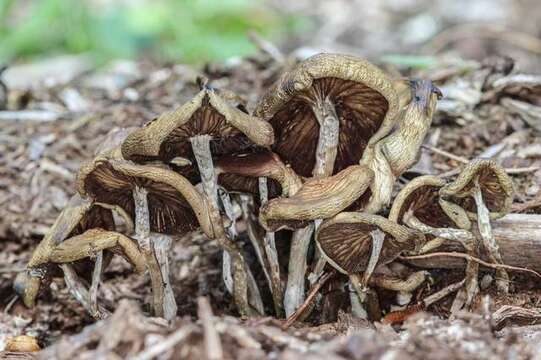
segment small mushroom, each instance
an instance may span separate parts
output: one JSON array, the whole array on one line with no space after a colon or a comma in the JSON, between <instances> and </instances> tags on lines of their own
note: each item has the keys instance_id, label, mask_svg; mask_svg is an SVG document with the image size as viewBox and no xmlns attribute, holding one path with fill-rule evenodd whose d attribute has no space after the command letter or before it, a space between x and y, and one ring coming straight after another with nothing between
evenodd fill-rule
<instances>
[{"instance_id":1,"label":"small mushroom","mask_svg":"<svg viewBox=\"0 0 541 360\"><path fill-rule=\"evenodd\" d=\"M415 251L416 254L428 253L448 241L459 242L465 249L468 254L478 258L478 254L475 237L471 232L471 223L464 209L439 197L440 191L447 184L444 180L438 177L428 175L418 177L409 182L398 194L395 198L388 219L399 224L408 226L424 233L428 241ZM452 307L453 313L464 307L469 307L478 291L478 275L479 267L477 262L468 260L466 268L466 277L465 286L458 292Z\"/></svg>"},{"instance_id":2,"label":"small mushroom","mask_svg":"<svg viewBox=\"0 0 541 360\"><path fill-rule=\"evenodd\" d=\"M174 111L163 114L143 128L130 134L122 145L122 153L125 159L137 161L160 160L169 162L179 157L191 159L195 159L201 178L201 184L211 212L215 213L214 224L216 228L223 227L219 211L216 176L212 157L242 151L255 146L267 147L271 145L274 139L272 127L267 122L246 113L231 105L218 95L216 91L203 83L202 90L189 102ZM247 296L244 292L248 271L242 254L234 242L229 239L224 230L219 230L222 237L219 242L226 247L238 264L235 268L236 273L235 296L241 312L244 316L249 312Z\"/></svg>"},{"instance_id":3,"label":"small mushroom","mask_svg":"<svg viewBox=\"0 0 541 360\"><path fill-rule=\"evenodd\" d=\"M298 192L288 198L278 198L271 200L260 209L260 221L264 227L272 231L276 231L283 228L294 229L304 227L310 221L330 218L348 207L363 195L371 182L373 174L367 167L360 165L353 165L343 170L339 173L331 177L310 179L304 183Z\"/></svg>"},{"instance_id":4,"label":"small mushroom","mask_svg":"<svg viewBox=\"0 0 541 360\"><path fill-rule=\"evenodd\" d=\"M135 237L144 256L149 270L153 292L153 309L158 316L162 316L166 313L173 315L174 311L164 308L165 285L169 285L169 279L164 279L160 266L155 254L155 246L151 232L172 235L182 235L199 227L210 237L214 237L215 233L209 210L205 200L188 180L176 173L166 168L146 165L137 165L129 161L109 157L105 155L101 155L91 161L83 165L79 171L77 181L79 193L101 203L116 205L125 210L135 221ZM171 306L177 308L173 302Z\"/></svg>"},{"instance_id":5,"label":"small mushroom","mask_svg":"<svg viewBox=\"0 0 541 360\"><path fill-rule=\"evenodd\" d=\"M305 177L318 176L329 176L359 162L368 143L374 143L389 133L399 112L399 99L392 83L382 71L367 61L352 56L333 54L318 54L303 61L293 70L284 74L266 93L256 107L255 115L269 121L274 130L275 136L274 151L300 175Z\"/></svg>"},{"instance_id":6,"label":"small mushroom","mask_svg":"<svg viewBox=\"0 0 541 360\"><path fill-rule=\"evenodd\" d=\"M395 179L416 163L420 155L419 150L431 124L437 100L441 97L441 93L429 80L410 81L411 95L411 100L404 110L398 121L397 128L389 135L377 143L372 158L366 157L362 160L374 171L375 176L371 187L372 197L363 211L374 213L378 212L384 205L388 205L391 199Z\"/></svg>"},{"instance_id":7,"label":"small mushroom","mask_svg":"<svg viewBox=\"0 0 541 360\"><path fill-rule=\"evenodd\" d=\"M257 152L225 155L217 159L215 163L216 173L218 176L218 183L231 192L249 193L253 195L259 193L259 178L267 178L272 180L268 187L269 197L273 198L279 195L285 197L287 197L297 192L302 184L301 178L288 166L283 163L277 154L267 150L263 150Z\"/></svg>"},{"instance_id":8,"label":"small mushroom","mask_svg":"<svg viewBox=\"0 0 541 360\"><path fill-rule=\"evenodd\" d=\"M377 266L389 263L396 259L400 253L413 250L419 248L425 241L423 234L417 231L395 223L381 216L358 212L343 212L323 222L316 233L316 243L323 257L337 270L348 275L353 286L362 302L366 297L366 290L371 276ZM394 280L392 288L404 291L412 291L409 281L404 282L402 289ZM380 285L385 286L385 281Z\"/></svg>"},{"instance_id":9,"label":"small mushroom","mask_svg":"<svg viewBox=\"0 0 541 360\"><path fill-rule=\"evenodd\" d=\"M96 257L96 262L93 270L101 272L101 268L107 265L108 259L100 265L103 250L108 250L125 256L134 266L137 270L141 271L141 255L133 242L129 238L121 241L111 241L104 243L97 240L100 245L91 253L80 252L78 246L81 235L93 230L108 233L120 234L114 232L115 225L111 210L116 211L124 220L129 229L133 227L133 223L127 214L119 209L105 207L98 203L83 199L78 194L73 196L66 208L62 211L49 231L34 251L27 267L27 271L19 274L14 283L14 287L17 293L20 294L26 306L33 307L37 296L43 283L49 280L54 273L54 264L63 264L62 269L67 268L71 270L72 265L83 273L87 272L89 257ZM103 313L98 309L96 302L86 297L79 299L94 317L102 317ZM67 258L57 257L57 249L65 247L64 242L69 242L70 251L64 252ZM97 286L93 278L93 286ZM69 279L65 279L69 284Z\"/></svg>"},{"instance_id":10,"label":"small mushroom","mask_svg":"<svg viewBox=\"0 0 541 360\"><path fill-rule=\"evenodd\" d=\"M9 352L22 352L26 353L33 352L37 352L41 350L41 349L36 338L32 336L26 335L20 335L13 337L8 337L6 340L5 347L4 351ZM10 358L12 356L6 355L6 358ZM18 358L17 356L13 356L13 358Z\"/></svg>"},{"instance_id":11,"label":"small mushroom","mask_svg":"<svg viewBox=\"0 0 541 360\"><path fill-rule=\"evenodd\" d=\"M498 245L493 235L490 220L502 217L510 211L513 197L513 183L502 167L492 160L479 159L471 162L462 170L456 180L441 189L440 194L443 198L464 208L470 218L476 219L483 244L491 261L499 264L503 263ZM509 277L505 269L497 269L497 279L496 284L499 289L507 294L509 286Z\"/></svg>"}]
</instances>

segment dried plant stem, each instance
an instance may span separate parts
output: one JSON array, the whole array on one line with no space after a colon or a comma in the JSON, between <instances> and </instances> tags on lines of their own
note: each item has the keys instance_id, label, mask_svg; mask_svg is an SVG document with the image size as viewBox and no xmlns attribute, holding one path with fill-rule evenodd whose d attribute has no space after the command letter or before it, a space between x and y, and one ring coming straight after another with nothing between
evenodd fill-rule
<instances>
[{"instance_id":1,"label":"dried plant stem","mask_svg":"<svg viewBox=\"0 0 541 360\"><path fill-rule=\"evenodd\" d=\"M311 224L306 227L293 232L291 240L291 248L288 269L289 269L284 300L284 304L286 315L287 317L291 316L304 301L305 287L305 280L307 265L307 255L311 237L314 230L314 225Z\"/></svg>"},{"instance_id":2,"label":"dried plant stem","mask_svg":"<svg viewBox=\"0 0 541 360\"><path fill-rule=\"evenodd\" d=\"M478 229L484 246L487 251L490 260L498 264L504 264L499 249L499 247L493 235L489 211L484 202L482 194L477 179L475 182L475 187L473 190L473 195L477 208ZM497 269L496 272L497 276L496 285L499 290L507 294L509 290L509 277L507 273L504 269Z\"/></svg>"},{"instance_id":3,"label":"dried plant stem","mask_svg":"<svg viewBox=\"0 0 541 360\"><path fill-rule=\"evenodd\" d=\"M171 321L176 317L177 311L177 306L170 279L170 271L169 256L172 245L172 239L168 236L160 234L155 234L152 239L156 258L161 270L161 274L163 281L164 292L163 311L164 318L169 321Z\"/></svg>"},{"instance_id":4,"label":"dried plant stem","mask_svg":"<svg viewBox=\"0 0 541 360\"><path fill-rule=\"evenodd\" d=\"M203 327L206 355L207 360L220 360L224 358L223 353L220 337L216 329L214 317L211 307L207 298L201 297L198 300L198 315Z\"/></svg>"},{"instance_id":5,"label":"dried plant stem","mask_svg":"<svg viewBox=\"0 0 541 360\"><path fill-rule=\"evenodd\" d=\"M284 296L280 273L280 267L275 242L275 237L273 232L266 232L264 239L264 247L270 269L271 285L271 289L276 315L279 317L283 316L284 310L283 304ZM259 184L259 193L261 205L263 205L268 202L268 189L267 178L263 177L258 178Z\"/></svg>"},{"instance_id":6,"label":"dried plant stem","mask_svg":"<svg viewBox=\"0 0 541 360\"><path fill-rule=\"evenodd\" d=\"M98 304L97 299L99 284L101 280L101 276L103 263L103 250L99 250L96 256L93 273L91 286L89 290L89 300L90 306L92 313L98 313Z\"/></svg>"},{"instance_id":7,"label":"dried plant stem","mask_svg":"<svg viewBox=\"0 0 541 360\"><path fill-rule=\"evenodd\" d=\"M136 185L133 190L133 195L135 207L135 237L142 252L149 272L151 283L153 299L152 305L153 311L156 316L163 317L164 289L163 281L160 267L154 253L154 247L150 235L150 221L147 194L147 190Z\"/></svg>"},{"instance_id":8,"label":"dried plant stem","mask_svg":"<svg viewBox=\"0 0 541 360\"><path fill-rule=\"evenodd\" d=\"M219 210L217 198L217 185L215 172L210 149L210 143L211 137L208 135L201 135L190 138L192 150L196 159L202 182L203 191L208 201L211 215L211 220L214 225L216 239L219 245L226 251L228 251L232 259L234 284L233 287L233 294L237 306L241 316L248 316L251 312L248 299L247 274L246 265L241 251L231 239L226 234Z\"/></svg>"},{"instance_id":9,"label":"dried plant stem","mask_svg":"<svg viewBox=\"0 0 541 360\"><path fill-rule=\"evenodd\" d=\"M322 286L335 274L335 271L330 271L330 272L321 276L317 281L311 288L308 295L303 303L292 315L287 318L286 322L282 325L282 329L286 330L298 320L302 316L304 312L311 308L311 305Z\"/></svg>"},{"instance_id":10,"label":"dried plant stem","mask_svg":"<svg viewBox=\"0 0 541 360\"><path fill-rule=\"evenodd\" d=\"M156 343L146 348L142 351L131 358L133 360L149 360L157 358L159 355L164 353L172 348L181 342L186 339L192 334L198 330L197 325L190 324L181 327L163 340Z\"/></svg>"}]
</instances>

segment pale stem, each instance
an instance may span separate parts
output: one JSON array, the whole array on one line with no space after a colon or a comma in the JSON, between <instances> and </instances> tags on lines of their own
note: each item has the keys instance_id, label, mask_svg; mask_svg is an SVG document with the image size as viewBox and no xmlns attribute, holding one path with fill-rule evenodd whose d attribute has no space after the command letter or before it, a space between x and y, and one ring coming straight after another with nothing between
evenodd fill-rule
<instances>
[{"instance_id":1,"label":"pale stem","mask_svg":"<svg viewBox=\"0 0 541 360\"><path fill-rule=\"evenodd\" d=\"M368 319L368 315L366 310L363 305L364 299L361 300L358 293L353 286L351 282L348 285L350 298L351 308L352 314L357 317L363 319Z\"/></svg>"},{"instance_id":2,"label":"pale stem","mask_svg":"<svg viewBox=\"0 0 541 360\"><path fill-rule=\"evenodd\" d=\"M97 251L94 267L91 286L89 290L89 297L90 307L93 313L98 313L98 304L97 300L99 284L101 280L102 267L103 261L103 250Z\"/></svg>"},{"instance_id":3,"label":"pale stem","mask_svg":"<svg viewBox=\"0 0 541 360\"><path fill-rule=\"evenodd\" d=\"M248 279L246 267L242 253L236 245L225 233L223 224L219 210L217 198L217 184L215 170L213 165L212 156L210 149L210 144L211 136L207 135L201 135L190 138L192 150L197 162L204 194L209 202L212 221L220 233L216 238L220 246L232 256L232 264L234 277L233 294L238 308L242 316L246 316L251 312L249 306L247 284Z\"/></svg>"},{"instance_id":4,"label":"pale stem","mask_svg":"<svg viewBox=\"0 0 541 360\"><path fill-rule=\"evenodd\" d=\"M489 258L493 262L499 264L503 264L503 260L499 251L499 247L493 235L492 228L490 221L490 213L483 200L482 193L476 178L475 187L473 191L473 195L477 208L477 213L478 227L484 247L486 248ZM499 290L507 294L509 290L509 277L505 269L497 269L496 272L497 277L496 284Z\"/></svg>"},{"instance_id":5,"label":"pale stem","mask_svg":"<svg viewBox=\"0 0 541 360\"><path fill-rule=\"evenodd\" d=\"M109 312L105 309L98 305L97 307L97 311L93 312L90 302L89 303L90 296L88 291L78 276L73 268L70 264L61 264L60 266L64 274L64 278L70 292L85 309L89 312L91 316L97 319L102 319L108 316Z\"/></svg>"},{"instance_id":6,"label":"pale stem","mask_svg":"<svg viewBox=\"0 0 541 360\"><path fill-rule=\"evenodd\" d=\"M478 253L477 249L475 236L468 230L449 228L437 228L431 227L423 223L413 215L412 211L410 210L404 215L403 220L405 224L424 233L435 236L436 238L424 245L422 250L429 251L442 243L441 239L458 242L465 248L466 253L474 257L478 257ZM455 313L465 306L469 306L472 302L474 297L478 292L478 280L479 264L473 261L468 260L465 271L466 275L465 286L456 296L451 308L451 312Z\"/></svg>"},{"instance_id":7,"label":"pale stem","mask_svg":"<svg viewBox=\"0 0 541 360\"><path fill-rule=\"evenodd\" d=\"M363 275L362 280L362 284L365 288L368 284L368 281L373 272L376 267L383 245L384 240L386 235L378 228L370 232L370 235L372 239L372 244L371 253L367 267Z\"/></svg>"},{"instance_id":8,"label":"pale stem","mask_svg":"<svg viewBox=\"0 0 541 360\"><path fill-rule=\"evenodd\" d=\"M283 312L282 302L284 297L280 273L280 269L275 242L275 234L272 232L266 232L264 239L264 247L268 261L269 261L271 281L272 293L275 310L277 316L282 316ZM260 201L262 206L268 202L268 189L267 178L263 177L258 177L259 189L259 193Z\"/></svg>"},{"instance_id":9,"label":"pale stem","mask_svg":"<svg viewBox=\"0 0 541 360\"><path fill-rule=\"evenodd\" d=\"M170 269L169 256L172 246L172 240L169 236L160 234L154 234L153 239L154 249L157 261L160 267L162 279L163 279L164 293L163 310L164 318L170 322L176 317L177 311L177 306L175 298L170 279Z\"/></svg>"},{"instance_id":10,"label":"pale stem","mask_svg":"<svg viewBox=\"0 0 541 360\"><path fill-rule=\"evenodd\" d=\"M312 173L314 177L327 177L333 174L339 140L339 120L334 105L327 96L325 99L317 99L312 106L312 110L319 125L319 135L316 150L316 161ZM321 219L317 219L314 226L294 231L293 235L290 254L290 260L288 274L288 281L286 289L286 297L284 301L287 316L293 313L304 301L304 285L306 269L306 259L308 249L313 232L316 231L321 223ZM322 274L326 262L316 248L316 264L313 273L309 275L310 284L314 285ZM297 259L297 262L292 263L291 259ZM304 261L299 261L299 259L304 259Z\"/></svg>"},{"instance_id":11,"label":"pale stem","mask_svg":"<svg viewBox=\"0 0 541 360\"><path fill-rule=\"evenodd\" d=\"M272 290L272 284L270 274L270 266L268 262L264 253L264 242L263 237L259 236L257 220L254 216L251 204L251 197L247 195L242 195L241 193L240 197L243 220L244 220L247 226L247 233L250 240L255 250L257 258L260 263L267 281L271 290Z\"/></svg>"},{"instance_id":12,"label":"pale stem","mask_svg":"<svg viewBox=\"0 0 541 360\"><path fill-rule=\"evenodd\" d=\"M310 223L307 227L294 231L291 240L291 249L288 267L288 276L284 300L284 305L287 317L291 316L304 302L305 288L305 280L307 265L307 254L312 234L314 230L314 225Z\"/></svg>"},{"instance_id":13,"label":"pale stem","mask_svg":"<svg viewBox=\"0 0 541 360\"><path fill-rule=\"evenodd\" d=\"M150 235L150 219L148 206L147 189L135 185L133 190L133 194L135 209L135 237L144 256L149 272L151 283L153 299L153 310L156 316L163 317L164 288L161 270L155 255L153 246Z\"/></svg>"}]
</instances>

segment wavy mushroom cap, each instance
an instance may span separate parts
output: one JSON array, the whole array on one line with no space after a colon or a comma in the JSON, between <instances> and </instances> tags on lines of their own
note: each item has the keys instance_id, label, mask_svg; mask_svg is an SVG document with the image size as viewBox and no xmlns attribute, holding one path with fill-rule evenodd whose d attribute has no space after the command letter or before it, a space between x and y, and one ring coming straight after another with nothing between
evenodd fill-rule
<instances>
[{"instance_id":1,"label":"wavy mushroom cap","mask_svg":"<svg viewBox=\"0 0 541 360\"><path fill-rule=\"evenodd\" d=\"M399 224L403 224L403 217L408 210L412 211L413 215L423 223L429 226L437 228L444 228L448 227L455 228L469 228L470 224L465 211L459 208L455 209L452 218L442 206L440 200L439 191L446 183L444 180L435 176L426 175L418 177L409 182L398 194L395 198L388 217L390 220Z\"/></svg>"},{"instance_id":2,"label":"wavy mushroom cap","mask_svg":"<svg viewBox=\"0 0 541 360\"><path fill-rule=\"evenodd\" d=\"M143 161L156 160L169 161L177 157L181 157L193 159L190 138L199 135L211 135L211 151L215 156L241 151L254 145L265 146L270 146L274 140L272 127L266 122L231 106L211 89L204 87L192 100L173 111L165 113L138 130L130 134L123 143L121 149L125 159L136 161Z\"/></svg>"},{"instance_id":3,"label":"wavy mushroom cap","mask_svg":"<svg viewBox=\"0 0 541 360\"><path fill-rule=\"evenodd\" d=\"M482 194L483 200L490 213L490 219L496 219L504 216L510 211L513 198L513 187L512 180L501 166L492 160L482 159L478 159L471 162L464 168L456 179L441 189L440 194L443 198L450 200L466 210L469 217L473 219L477 219L477 207L473 195L473 191L475 187L475 181L477 180Z\"/></svg>"},{"instance_id":4,"label":"wavy mushroom cap","mask_svg":"<svg viewBox=\"0 0 541 360\"><path fill-rule=\"evenodd\" d=\"M296 173L305 177L311 177L315 162L315 157L319 134L319 124L312 110L313 103L328 98L334 106L339 122L339 143L333 173L336 173L351 165L358 164L367 145L380 139L391 130L399 109L399 99L392 83L380 69L366 61L352 56L333 54L320 54L309 58L302 62L292 71L284 74L267 92L260 101L254 113L272 124L275 135L274 151L285 161L291 165Z\"/></svg>"},{"instance_id":5,"label":"wavy mushroom cap","mask_svg":"<svg viewBox=\"0 0 541 360\"><path fill-rule=\"evenodd\" d=\"M167 234L181 235L200 227L210 237L214 236L206 202L189 181L173 171L161 167L146 165L138 165L126 160L110 159L100 157L82 166L79 172L77 182L79 193L101 203L117 205L126 211L133 219L135 215L135 206L133 196L133 189L137 186L148 190L148 201L151 231Z\"/></svg>"},{"instance_id":6,"label":"wavy mushroom cap","mask_svg":"<svg viewBox=\"0 0 541 360\"><path fill-rule=\"evenodd\" d=\"M255 195L259 194L259 177L263 177L268 178L269 198L274 198L280 195L287 197L298 191L302 184L301 178L295 174L293 170L282 162L278 155L268 150L260 150L253 153L245 153L225 155L219 158L215 161L215 166L218 177L218 183L229 191L245 193L249 193Z\"/></svg>"},{"instance_id":7,"label":"wavy mushroom cap","mask_svg":"<svg viewBox=\"0 0 541 360\"><path fill-rule=\"evenodd\" d=\"M306 226L307 222L319 219L327 219L346 209L364 194L373 178L373 172L365 166L359 165L352 165L332 177L322 178L313 178L306 181L294 195L288 198L276 198L261 207L259 219L263 226L270 231L274 231L284 228L294 229Z\"/></svg>"},{"instance_id":8,"label":"wavy mushroom cap","mask_svg":"<svg viewBox=\"0 0 541 360\"><path fill-rule=\"evenodd\" d=\"M43 239L38 245L34 251L27 267L32 268L48 262L51 249L68 238L80 234L89 229L96 228L101 228L107 230L112 230L116 228L111 210L98 205L87 199L83 199L77 194L70 199L68 204L59 215Z\"/></svg>"},{"instance_id":9,"label":"wavy mushroom cap","mask_svg":"<svg viewBox=\"0 0 541 360\"><path fill-rule=\"evenodd\" d=\"M372 244L371 232L378 229L384 233L385 237L378 264L386 264L393 261L402 252L412 250L425 241L423 234L391 221L381 216L357 212L343 212L330 219L323 221L316 234L316 244L328 262L339 271L346 274L352 274L364 271L367 267L371 252Z\"/></svg>"}]
</instances>

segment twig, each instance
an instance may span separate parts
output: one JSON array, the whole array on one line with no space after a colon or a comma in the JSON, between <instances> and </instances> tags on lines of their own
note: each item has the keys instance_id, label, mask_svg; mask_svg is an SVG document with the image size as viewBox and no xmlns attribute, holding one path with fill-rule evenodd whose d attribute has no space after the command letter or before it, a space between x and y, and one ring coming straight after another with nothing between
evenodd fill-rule
<instances>
[{"instance_id":1,"label":"twig","mask_svg":"<svg viewBox=\"0 0 541 360\"><path fill-rule=\"evenodd\" d=\"M103 262L103 250L100 250L96 256L93 273L91 286L89 290L89 297L90 307L93 313L98 313L98 305L97 300L98 290L101 279L102 268Z\"/></svg>"},{"instance_id":2,"label":"twig","mask_svg":"<svg viewBox=\"0 0 541 360\"><path fill-rule=\"evenodd\" d=\"M431 151L434 153L441 155L464 164L468 164L470 161L464 157L458 156L444 150L438 149L438 148L423 144L421 147Z\"/></svg>"},{"instance_id":3,"label":"twig","mask_svg":"<svg viewBox=\"0 0 541 360\"><path fill-rule=\"evenodd\" d=\"M197 326L191 324L182 327L177 330L163 340L156 343L145 350L134 356L129 359L132 360L150 360L155 358L159 355L172 348L182 341L189 337L191 334L197 330Z\"/></svg>"},{"instance_id":4,"label":"twig","mask_svg":"<svg viewBox=\"0 0 541 360\"><path fill-rule=\"evenodd\" d=\"M310 306L310 305L321 288L335 273L334 269L328 273L321 276L317 282L311 288L309 293L304 302L286 321L282 326L282 330L286 330L294 324Z\"/></svg>"},{"instance_id":5,"label":"twig","mask_svg":"<svg viewBox=\"0 0 541 360\"><path fill-rule=\"evenodd\" d=\"M201 320L204 331L204 336L207 359L212 360L219 360L223 359L223 352L220 338L218 333L215 327L214 321L214 317L208 299L204 297L199 297L197 301L198 305L198 315L200 320Z\"/></svg>"},{"instance_id":6,"label":"twig","mask_svg":"<svg viewBox=\"0 0 541 360\"><path fill-rule=\"evenodd\" d=\"M482 260L474 257L467 254L456 252L435 252L433 253L420 255L408 256L399 256L398 259L403 260L415 260L426 259L436 257L443 257L441 256L460 258L476 262L484 266L489 268L500 269L505 269L513 271L517 271L530 273L540 278L541 278L541 274L540 273L530 269L521 267L517 267L503 264L499 264L489 263Z\"/></svg>"}]
</instances>

